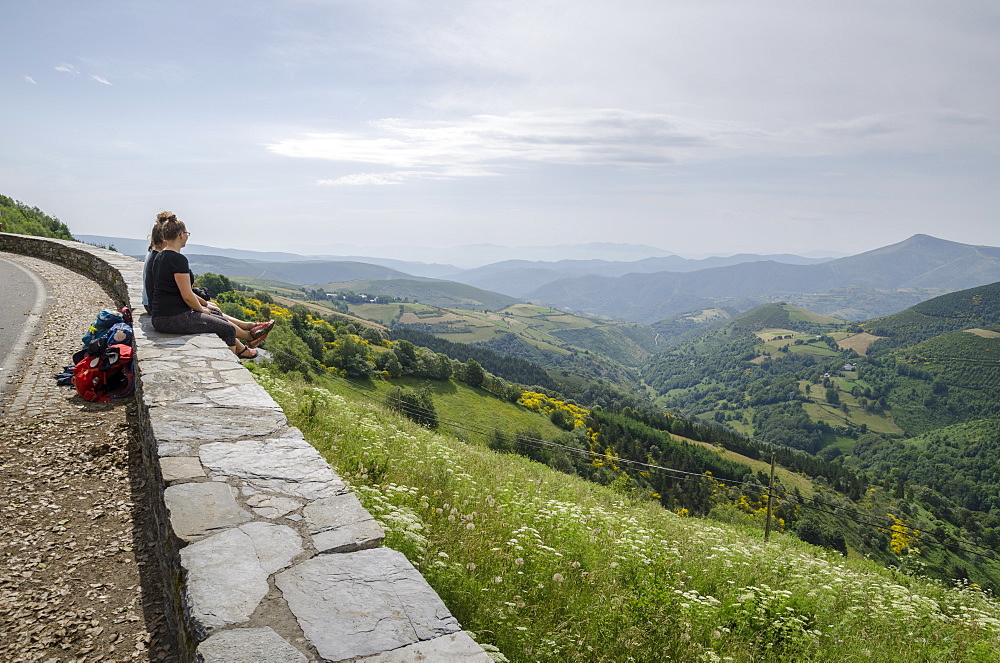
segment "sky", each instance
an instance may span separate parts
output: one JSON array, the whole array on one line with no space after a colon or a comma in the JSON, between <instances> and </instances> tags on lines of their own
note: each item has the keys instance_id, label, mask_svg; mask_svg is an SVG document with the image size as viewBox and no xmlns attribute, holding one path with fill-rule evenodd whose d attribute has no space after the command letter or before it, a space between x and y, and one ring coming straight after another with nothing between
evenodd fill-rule
<instances>
[{"instance_id":1,"label":"sky","mask_svg":"<svg viewBox=\"0 0 1000 663\"><path fill-rule=\"evenodd\" d=\"M319 254L355 247L537 246L599 242L643 244L683 255L750 253L859 253L922 233L958 242L1000 246L1000 4L994 0L833 0L825 1L717 0L294 0L132 1L48 0L6 3L0 32L0 193L40 208L81 234L145 238L158 211L175 211L200 245Z\"/></svg>"}]
</instances>

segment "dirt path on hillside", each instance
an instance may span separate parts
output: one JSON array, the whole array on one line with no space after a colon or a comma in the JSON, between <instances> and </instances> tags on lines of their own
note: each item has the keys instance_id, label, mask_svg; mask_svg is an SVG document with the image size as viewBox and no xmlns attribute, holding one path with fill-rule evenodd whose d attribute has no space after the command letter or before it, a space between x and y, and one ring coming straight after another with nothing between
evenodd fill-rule
<instances>
[{"instance_id":1,"label":"dirt path on hillside","mask_svg":"<svg viewBox=\"0 0 1000 663\"><path fill-rule=\"evenodd\" d=\"M88 404L67 387L57 387L53 375L70 363L81 337L100 309L114 304L96 283L60 266L30 257L4 255L39 274L46 282L51 299L29 364L13 377L14 388L0 404L0 603L0 660L9 663L33 662L52 663L171 661L176 658L165 642L158 578L152 561L151 536L146 533L140 454L129 423L129 411L135 408L132 398L106 404Z\"/></svg>"}]
</instances>

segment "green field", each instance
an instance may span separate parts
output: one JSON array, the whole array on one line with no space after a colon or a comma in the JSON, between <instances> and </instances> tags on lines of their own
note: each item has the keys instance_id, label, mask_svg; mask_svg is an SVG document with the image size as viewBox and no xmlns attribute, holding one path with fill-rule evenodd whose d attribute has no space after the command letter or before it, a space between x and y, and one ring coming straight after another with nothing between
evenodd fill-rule
<instances>
[{"instance_id":1,"label":"green field","mask_svg":"<svg viewBox=\"0 0 1000 663\"><path fill-rule=\"evenodd\" d=\"M848 405L848 413L844 413L841 409L822 402L810 402L802 405L808 416L815 421L825 421L833 426L841 426L851 424L858 426L865 425L870 431L902 436L903 432L888 415L866 412L856 405ZM848 394L841 399L846 402L852 397Z\"/></svg>"},{"instance_id":2,"label":"green field","mask_svg":"<svg viewBox=\"0 0 1000 663\"><path fill-rule=\"evenodd\" d=\"M534 431L540 437L551 439L563 432L547 418L522 406L502 400L484 390L471 387L461 382L429 380L404 377L386 381L379 380L364 384L371 398L382 402L391 389L397 386L429 390L436 410L442 421L462 422L473 427L485 427L517 432ZM342 383L339 391L346 395L353 393ZM470 433L459 430L456 437L467 438ZM338 383L334 382L331 388L336 392Z\"/></svg>"},{"instance_id":3,"label":"green field","mask_svg":"<svg viewBox=\"0 0 1000 663\"><path fill-rule=\"evenodd\" d=\"M442 308L419 303L405 302L382 304L350 304L349 309L353 315L387 325L394 323L408 325L455 343L484 343L512 334L541 352L558 357L566 357L580 350L595 352L626 365L633 365L648 356L655 343L655 332L640 325L606 322L564 312L543 306L530 304L516 304L494 311Z\"/></svg>"}]
</instances>

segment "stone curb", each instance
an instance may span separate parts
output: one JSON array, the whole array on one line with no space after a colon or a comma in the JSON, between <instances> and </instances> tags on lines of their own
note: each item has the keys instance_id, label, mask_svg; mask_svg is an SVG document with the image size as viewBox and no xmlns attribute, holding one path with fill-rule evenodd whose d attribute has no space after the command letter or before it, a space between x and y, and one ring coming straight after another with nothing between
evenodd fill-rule
<instances>
[{"instance_id":1,"label":"stone curb","mask_svg":"<svg viewBox=\"0 0 1000 663\"><path fill-rule=\"evenodd\" d=\"M183 660L217 663L331 661L465 661L489 663L493 660L466 634L422 576L400 553L380 547L385 533L315 449L287 421L281 409L215 335L176 336L156 333L144 312L133 310L136 348L136 392L145 471L150 479L149 501L157 538L157 558L168 595L164 597L165 614ZM141 300L142 262L119 253L70 241L0 233L0 250L42 258L67 266L98 282L120 307Z\"/></svg>"}]
</instances>

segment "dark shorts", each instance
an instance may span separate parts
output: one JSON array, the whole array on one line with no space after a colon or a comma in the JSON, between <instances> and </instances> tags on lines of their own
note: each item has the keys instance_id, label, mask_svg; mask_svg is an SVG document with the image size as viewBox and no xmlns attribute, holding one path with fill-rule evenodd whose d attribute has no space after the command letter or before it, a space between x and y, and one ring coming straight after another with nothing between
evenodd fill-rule
<instances>
[{"instance_id":1,"label":"dark shorts","mask_svg":"<svg viewBox=\"0 0 1000 663\"><path fill-rule=\"evenodd\" d=\"M215 333L225 342L227 346L232 347L236 345L236 328L223 318L190 310L183 313L171 316L154 316L151 321L155 330L164 333L183 334L202 333Z\"/></svg>"}]
</instances>

